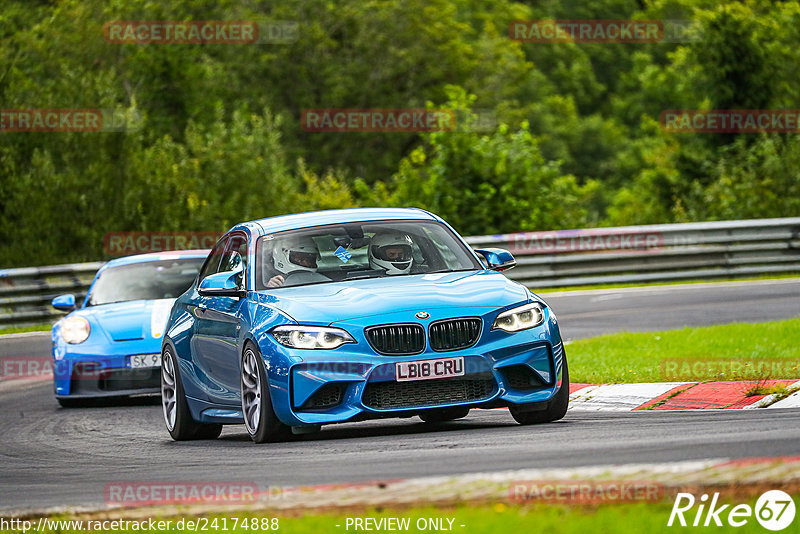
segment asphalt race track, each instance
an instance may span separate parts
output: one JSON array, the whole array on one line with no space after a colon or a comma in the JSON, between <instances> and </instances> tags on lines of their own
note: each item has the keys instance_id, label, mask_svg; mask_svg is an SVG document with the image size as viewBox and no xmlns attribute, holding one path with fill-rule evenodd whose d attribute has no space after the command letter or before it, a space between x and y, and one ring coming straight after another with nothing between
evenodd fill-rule
<instances>
[{"instance_id":1,"label":"asphalt race track","mask_svg":"<svg viewBox=\"0 0 800 534\"><path fill-rule=\"evenodd\" d=\"M716 284L694 284L552 293L543 293L542 297L555 310L562 327L562 333L566 339L579 339L620 331L654 331L739 322L754 323L800 317L800 279L720 283Z\"/></svg>"},{"instance_id":2,"label":"asphalt race track","mask_svg":"<svg viewBox=\"0 0 800 534\"><path fill-rule=\"evenodd\" d=\"M66 505L103 505L105 485L112 482L233 481L254 483L262 487L403 478L419 476L549 467L660 462L709 458L738 458L798 454L800 439L800 410L731 410L683 412L569 412L565 420L549 425L522 428L503 410L473 411L467 420L428 426L416 418L375 421L325 427L322 432L290 443L253 445L242 426L227 427L218 441L176 443L170 439L164 427L157 398L139 398L108 406L79 409L62 409L54 402L51 381L0 381L0 510L38 509ZM800 279L767 282L613 290L554 295L546 297L558 314L568 339L621 330L650 330L742 321L754 322L800 316ZM20 335L0 339L0 357L45 356L50 349L47 335Z\"/></svg>"},{"instance_id":3,"label":"asphalt race track","mask_svg":"<svg viewBox=\"0 0 800 534\"><path fill-rule=\"evenodd\" d=\"M69 410L59 409L51 397L49 383L5 392L0 420L3 430L0 509L40 508L61 505L102 505L105 484L117 482L231 481L256 483L260 488L350 481L388 479L527 468L670 461L709 458L731 458L796 454L800 440L800 410L611 413L570 412L562 422L536 427L519 427L505 410L474 411L466 420L427 427L417 419L375 421L325 427L321 433L291 443L254 445L241 426L227 427L218 441L173 443L164 429L158 403Z\"/></svg>"}]
</instances>

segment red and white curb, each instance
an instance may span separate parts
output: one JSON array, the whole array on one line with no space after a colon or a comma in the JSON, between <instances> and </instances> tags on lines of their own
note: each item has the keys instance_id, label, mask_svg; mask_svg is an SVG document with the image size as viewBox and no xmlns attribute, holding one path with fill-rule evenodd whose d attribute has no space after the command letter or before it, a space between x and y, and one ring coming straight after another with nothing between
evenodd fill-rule
<instances>
[{"instance_id":1,"label":"red and white curb","mask_svg":"<svg viewBox=\"0 0 800 534\"><path fill-rule=\"evenodd\" d=\"M768 408L800 408L800 390L799 390L784 399L769 405Z\"/></svg>"},{"instance_id":2,"label":"red and white curb","mask_svg":"<svg viewBox=\"0 0 800 534\"><path fill-rule=\"evenodd\" d=\"M570 384L570 410L604 411L660 410L733 409L774 408L800 408L800 381L789 379L781 380L751 381L693 382L639 383L599 385L587 384ZM768 388L782 385L794 393L782 399L776 394L749 394L755 387Z\"/></svg>"}]
</instances>

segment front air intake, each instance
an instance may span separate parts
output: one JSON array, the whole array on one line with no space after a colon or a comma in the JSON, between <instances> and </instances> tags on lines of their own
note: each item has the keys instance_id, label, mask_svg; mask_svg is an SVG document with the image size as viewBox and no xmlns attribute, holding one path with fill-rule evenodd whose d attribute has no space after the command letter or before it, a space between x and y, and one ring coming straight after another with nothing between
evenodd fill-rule
<instances>
[{"instance_id":1,"label":"front air intake","mask_svg":"<svg viewBox=\"0 0 800 534\"><path fill-rule=\"evenodd\" d=\"M462 378L431 380L424 380L412 382L381 382L369 383L365 389L362 398L363 404L370 408L382 410L411 408L482 401L492 397L498 388L494 379L490 377L480 378Z\"/></svg>"}]
</instances>

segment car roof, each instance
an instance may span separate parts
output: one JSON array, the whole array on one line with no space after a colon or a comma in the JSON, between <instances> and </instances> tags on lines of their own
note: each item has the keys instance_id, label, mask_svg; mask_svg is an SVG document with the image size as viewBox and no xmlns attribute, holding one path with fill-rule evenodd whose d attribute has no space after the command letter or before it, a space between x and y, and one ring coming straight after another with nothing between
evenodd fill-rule
<instances>
[{"instance_id":1,"label":"car roof","mask_svg":"<svg viewBox=\"0 0 800 534\"><path fill-rule=\"evenodd\" d=\"M160 261L164 260L177 259L206 258L211 250L192 249L194 250L164 251L128 256L111 260L103 266L103 269L111 267L136 263Z\"/></svg>"},{"instance_id":2,"label":"car roof","mask_svg":"<svg viewBox=\"0 0 800 534\"><path fill-rule=\"evenodd\" d=\"M249 227L254 233L263 235L287 230L332 224L362 222L384 220L427 220L434 221L439 219L431 213L418 208L355 208L349 209L327 210L278 216L253 221L236 226L239 227Z\"/></svg>"}]
</instances>

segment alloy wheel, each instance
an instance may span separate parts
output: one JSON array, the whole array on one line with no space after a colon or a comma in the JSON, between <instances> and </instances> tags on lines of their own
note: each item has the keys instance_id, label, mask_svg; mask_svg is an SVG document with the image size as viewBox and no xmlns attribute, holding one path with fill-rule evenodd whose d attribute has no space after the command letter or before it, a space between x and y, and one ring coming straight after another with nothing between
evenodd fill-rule
<instances>
[{"instance_id":1,"label":"alloy wheel","mask_svg":"<svg viewBox=\"0 0 800 534\"><path fill-rule=\"evenodd\" d=\"M242 406L245 424L250 435L256 434L260 420L261 414L261 381L258 366L260 363L258 358L252 349L247 348L244 353L241 378L242 386Z\"/></svg>"},{"instance_id":2,"label":"alloy wheel","mask_svg":"<svg viewBox=\"0 0 800 534\"><path fill-rule=\"evenodd\" d=\"M176 382L175 371L172 356L170 350L165 350L162 358L161 377L162 410L168 430L172 431L175 427L176 415Z\"/></svg>"}]
</instances>

